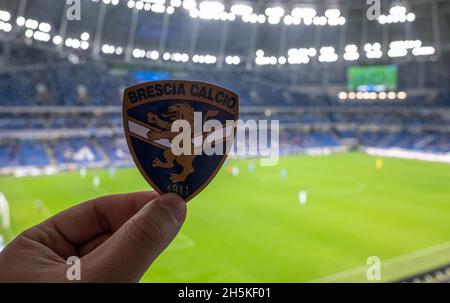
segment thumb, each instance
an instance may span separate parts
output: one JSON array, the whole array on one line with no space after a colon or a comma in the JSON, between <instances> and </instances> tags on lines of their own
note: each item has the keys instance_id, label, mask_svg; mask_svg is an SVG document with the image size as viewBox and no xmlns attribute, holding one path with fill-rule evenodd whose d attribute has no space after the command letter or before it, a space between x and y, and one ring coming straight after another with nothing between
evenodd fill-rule
<instances>
[{"instance_id":1,"label":"thumb","mask_svg":"<svg viewBox=\"0 0 450 303\"><path fill-rule=\"evenodd\" d=\"M176 194L170 193L161 196L148 203L135 215L129 220L106 241L96 249L85 257L84 267L82 263L82 281L105 281L130 282L137 282L152 263L168 245L178 233L186 217L186 202Z\"/></svg>"}]
</instances>

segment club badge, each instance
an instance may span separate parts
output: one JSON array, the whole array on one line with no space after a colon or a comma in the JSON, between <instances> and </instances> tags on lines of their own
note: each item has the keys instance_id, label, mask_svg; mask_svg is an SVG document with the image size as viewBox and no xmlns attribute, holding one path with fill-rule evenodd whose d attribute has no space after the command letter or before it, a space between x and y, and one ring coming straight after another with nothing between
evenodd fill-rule
<instances>
[{"instance_id":1,"label":"club badge","mask_svg":"<svg viewBox=\"0 0 450 303\"><path fill-rule=\"evenodd\" d=\"M221 87L207 83L192 81L172 81L168 80L142 83L128 88L124 91L123 104L123 121L126 139L133 159L139 170L152 188L161 194L171 192L176 193L187 201L191 199L203 189L215 176L225 160L233 142L239 106L238 96L233 92Z\"/></svg>"}]
</instances>

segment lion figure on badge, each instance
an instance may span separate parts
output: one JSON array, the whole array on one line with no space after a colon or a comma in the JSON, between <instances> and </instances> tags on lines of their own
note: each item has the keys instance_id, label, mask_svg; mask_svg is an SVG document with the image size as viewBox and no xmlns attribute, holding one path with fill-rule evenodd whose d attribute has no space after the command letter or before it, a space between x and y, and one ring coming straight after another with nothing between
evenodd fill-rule
<instances>
[{"instance_id":1,"label":"lion figure on badge","mask_svg":"<svg viewBox=\"0 0 450 303\"><path fill-rule=\"evenodd\" d=\"M161 114L161 117L151 111L147 115L147 122L158 127L160 130L151 129L147 135L150 140L167 139L170 141L179 133L172 132L171 127L173 122L181 119L187 121L190 125L192 139L194 134L194 110L190 104L184 103L169 105L166 113ZM174 183L184 182L190 174L194 173L193 160L195 159L194 146L191 139L191 152L188 154L184 154L176 156L173 153L171 148L165 149L163 153L164 160L157 158L153 160L152 165L154 167L165 168L169 169L174 167L176 162L182 167L182 171L178 174L174 173L170 175L170 179ZM208 111L202 122L204 123L208 117L212 117L217 115L219 111Z\"/></svg>"}]
</instances>

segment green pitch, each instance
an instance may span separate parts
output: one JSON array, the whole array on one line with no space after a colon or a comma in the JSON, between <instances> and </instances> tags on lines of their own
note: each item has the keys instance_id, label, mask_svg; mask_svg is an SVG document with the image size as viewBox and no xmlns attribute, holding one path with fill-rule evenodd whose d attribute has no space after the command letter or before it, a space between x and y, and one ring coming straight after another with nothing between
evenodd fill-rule
<instances>
[{"instance_id":1,"label":"green pitch","mask_svg":"<svg viewBox=\"0 0 450 303\"><path fill-rule=\"evenodd\" d=\"M381 278L390 281L450 263L450 165L398 159L384 158L382 169L375 169L376 158L358 153L348 153L322 157L293 156L281 158L277 167L261 167L257 161L229 161L208 187L189 203L187 221L180 234L144 277L143 281L196 282L233 282L366 281L366 261L369 256L378 256L381 260ZM119 169L114 177L110 177L107 170L90 170L85 178L80 177L79 172L65 173L55 176L18 178L0 177L0 189L10 203L12 228L0 232L7 240L47 217L79 202L101 195L147 189L147 185L136 169ZM239 176L228 176L226 168L236 164L240 169ZM298 202L301 189L307 192L307 202L303 206ZM101 177L100 187L96 189L91 184L95 174ZM45 206L40 214L36 209L36 202L39 198ZM247 167L250 162L257 164L252 174ZM283 179L280 175L281 168L287 169L287 177Z\"/></svg>"}]
</instances>

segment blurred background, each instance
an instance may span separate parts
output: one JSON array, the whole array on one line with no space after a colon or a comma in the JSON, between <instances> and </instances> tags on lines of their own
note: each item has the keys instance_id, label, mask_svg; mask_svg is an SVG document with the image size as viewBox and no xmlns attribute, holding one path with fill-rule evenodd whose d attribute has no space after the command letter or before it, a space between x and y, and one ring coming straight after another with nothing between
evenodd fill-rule
<instances>
[{"instance_id":1,"label":"blurred background","mask_svg":"<svg viewBox=\"0 0 450 303\"><path fill-rule=\"evenodd\" d=\"M239 93L241 119L280 120L280 162L274 167L262 167L256 158L229 158L213 183L189 204L189 218L180 235L144 277L143 281L186 282L375 282L380 281L445 282L450 280L450 53L450 0L375 1L371 4L355 0L261 0L257 1L223 0L80 0L69 5L62 1L40 0L0 0L0 249L25 229L70 206L99 195L149 189L132 162L123 133L121 103L123 88L139 82L168 79L202 80L223 86ZM380 277L366 270L379 265Z\"/></svg>"}]
</instances>

